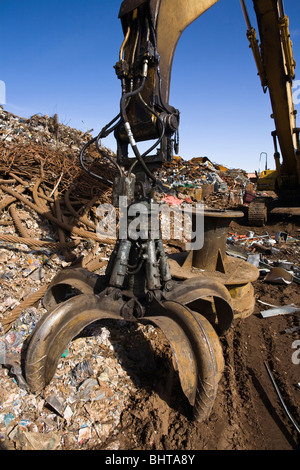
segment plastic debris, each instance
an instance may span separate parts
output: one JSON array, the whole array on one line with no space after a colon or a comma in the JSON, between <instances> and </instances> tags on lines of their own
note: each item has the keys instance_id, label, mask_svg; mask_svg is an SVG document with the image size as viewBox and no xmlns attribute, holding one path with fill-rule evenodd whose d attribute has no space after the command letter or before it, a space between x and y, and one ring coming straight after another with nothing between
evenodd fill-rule
<instances>
[{"instance_id":1,"label":"plastic debris","mask_svg":"<svg viewBox=\"0 0 300 470\"><path fill-rule=\"evenodd\" d=\"M278 284L290 284L293 280L293 275L284 269L279 267L275 267L271 269L271 270L266 276L264 280L266 282Z\"/></svg>"},{"instance_id":2,"label":"plastic debris","mask_svg":"<svg viewBox=\"0 0 300 470\"><path fill-rule=\"evenodd\" d=\"M179 204L183 203L183 200L181 199L179 199L174 196L165 196L163 200L166 203L172 205L181 205Z\"/></svg>"},{"instance_id":3,"label":"plastic debris","mask_svg":"<svg viewBox=\"0 0 300 470\"><path fill-rule=\"evenodd\" d=\"M45 400L47 404L48 405L57 412L60 416L64 416L65 404L65 400L61 397L56 396L56 395L53 394L47 398Z\"/></svg>"},{"instance_id":4,"label":"plastic debris","mask_svg":"<svg viewBox=\"0 0 300 470\"><path fill-rule=\"evenodd\" d=\"M259 254L250 254L252 255L248 255L247 261L251 264L252 264L257 267L259 267L260 263L260 259L261 259Z\"/></svg>"},{"instance_id":5,"label":"plastic debris","mask_svg":"<svg viewBox=\"0 0 300 470\"><path fill-rule=\"evenodd\" d=\"M261 311L261 316L264 318L266 318L278 315L282 315L287 314L296 313L300 312L300 307L298 307L294 305L289 305L281 307L276 307L263 311Z\"/></svg>"},{"instance_id":6,"label":"plastic debris","mask_svg":"<svg viewBox=\"0 0 300 470\"><path fill-rule=\"evenodd\" d=\"M17 450L55 450L58 448L60 441L60 437L55 433L42 433L27 431L24 427L19 425L9 434L10 438L15 444Z\"/></svg>"}]
</instances>

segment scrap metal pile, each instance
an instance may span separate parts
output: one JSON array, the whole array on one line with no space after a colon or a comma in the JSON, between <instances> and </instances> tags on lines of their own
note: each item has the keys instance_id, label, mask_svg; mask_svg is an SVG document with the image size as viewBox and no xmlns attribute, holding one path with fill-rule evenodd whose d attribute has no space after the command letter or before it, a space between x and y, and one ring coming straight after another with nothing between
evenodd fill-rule
<instances>
[{"instance_id":1,"label":"scrap metal pile","mask_svg":"<svg viewBox=\"0 0 300 470\"><path fill-rule=\"evenodd\" d=\"M41 178L43 183L50 185L51 191L58 181L60 191L70 189L80 192L82 199L89 199L91 195L102 194L108 189L93 179L81 169L78 159L78 154L83 144L87 142L92 136L88 133L84 133L58 122L57 114L52 117L35 115L28 119L21 118L5 111L0 106L0 150L1 154L0 171L2 176L13 173L31 181L35 178ZM113 176L116 170L106 159L104 163L99 157L93 169L100 172L104 176ZM92 153L88 154L94 161L98 155ZM103 152L112 153L109 149L103 148Z\"/></svg>"},{"instance_id":2,"label":"scrap metal pile","mask_svg":"<svg viewBox=\"0 0 300 470\"><path fill-rule=\"evenodd\" d=\"M95 212L98 205L110 201L111 187L95 180L82 170L78 161L78 151L91 135L58 123L56 114L54 117L36 115L27 120L1 110L0 117L0 170L1 176L0 185L1 197L0 244L10 244L11 248L26 247L34 251L49 254L57 253L68 261L77 260L76 252L72 251L76 246L80 251L85 243L95 245L81 264L85 266L91 261L90 269L94 270L104 261L95 255L100 242L96 232ZM115 171L110 162L98 159L90 153L93 171L112 178ZM21 312L20 307L10 320L3 319L4 332L9 329L17 314ZM31 301L27 299L24 305L29 305L43 295L43 288L39 294L35 294ZM112 154L107 148L102 151Z\"/></svg>"},{"instance_id":3,"label":"scrap metal pile","mask_svg":"<svg viewBox=\"0 0 300 470\"><path fill-rule=\"evenodd\" d=\"M179 198L184 198L189 197L189 202L197 201L205 203L207 206L221 209L228 208L235 208L247 204L247 200L249 193L255 195L255 187L254 182L250 181L245 171L240 169L229 169L221 165L212 162L206 157L199 157L188 160L184 160L180 157L174 157L174 162L164 164L162 169L158 173L159 178L168 186L176 192Z\"/></svg>"},{"instance_id":4,"label":"scrap metal pile","mask_svg":"<svg viewBox=\"0 0 300 470\"><path fill-rule=\"evenodd\" d=\"M265 282L276 284L290 285L293 282L300 285L299 242L300 230L297 231L298 236L291 236L285 232L277 231L274 236L262 229L260 234L251 230L242 235L232 232L228 232L227 245L227 253L244 259L258 268Z\"/></svg>"}]
</instances>

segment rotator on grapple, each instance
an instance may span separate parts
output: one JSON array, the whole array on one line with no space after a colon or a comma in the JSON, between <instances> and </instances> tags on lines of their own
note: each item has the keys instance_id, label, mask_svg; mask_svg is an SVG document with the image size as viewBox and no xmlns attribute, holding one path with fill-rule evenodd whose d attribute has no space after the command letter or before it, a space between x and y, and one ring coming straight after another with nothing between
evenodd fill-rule
<instances>
[{"instance_id":1,"label":"rotator on grapple","mask_svg":"<svg viewBox=\"0 0 300 470\"><path fill-rule=\"evenodd\" d=\"M227 284L221 276L228 278L224 238L217 236L220 246L210 246L205 257L213 258L217 252L216 263L207 277L200 263L182 269L183 277L173 274L164 248L160 230L153 232L149 223L149 229L140 232L138 237L132 235L129 229L119 235L107 267L105 275L101 276L82 268L68 268L58 273L52 282L44 298L44 305L48 311L39 322L28 341L25 362L25 373L27 384L33 392L38 393L52 380L59 360L68 343L88 325L100 319L124 320L152 324L161 329L169 342L175 358L182 389L193 408L195 420L201 421L208 417L213 405L224 366L224 361L219 339L231 326L234 316L230 287L236 286L231 272ZM186 10L184 1L173 0L172 7L179 9L176 18L169 14L168 0L125 0L121 6L120 15L124 31L124 40L120 52L120 59L115 68L122 85L120 112L102 131L83 148L80 157L82 167L96 178L104 179L93 173L86 167L85 152L90 145L95 145L101 154L100 140L114 131L118 149L116 161L105 154L118 169L113 188L113 203L117 206L120 196L125 197L128 204L128 215L133 204L139 203L144 208L148 218L157 217L153 212L153 198L155 191L166 191L152 172L164 162L172 159L173 150L178 144L179 112L168 104L171 65L176 44L183 29L216 1L189 1L190 8ZM215 230L224 232L224 219L229 220L230 216L211 211L204 211L204 217L210 216ZM136 141L155 140L154 144L141 156ZM77 294L65 301L70 288L76 289ZM253 271L248 279L244 279L242 289L253 279ZM128 158L128 146L133 150L134 158ZM236 282L239 296L243 297L240 283ZM150 151L159 146L157 154L150 157ZM199 215L192 209L193 221ZM212 238L216 232L207 234Z\"/></svg>"}]
</instances>

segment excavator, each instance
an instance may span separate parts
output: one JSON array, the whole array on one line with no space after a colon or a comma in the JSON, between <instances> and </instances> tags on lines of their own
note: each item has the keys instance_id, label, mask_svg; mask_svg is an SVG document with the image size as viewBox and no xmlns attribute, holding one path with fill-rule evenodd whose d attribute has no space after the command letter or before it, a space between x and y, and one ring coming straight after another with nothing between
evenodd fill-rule
<instances>
[{"instance_id":1,"label":"excavator","mask_svg":"<svg viewBox=\"0 0 300 470\"><path fill-rule=\"evenodd\" d=\"M263 90L265 93L269 90L272 112L271 116L274 120L275 129L272 133L274 149L275 170L264 169L259 176L257 183L257 190L262 194L250 203L248 209L248 223L253 226L264 226L270 216L277 214L300 216L300 150L299 135L300 129L296 125L296 116L297 112L294 107L292 89L296 65L293 53L289 30L289 18L285 15L283 1L253 1L254 5L259 32L260 42L259 46L255 30L251 24L245 1L241 0L242 7L247 27L247 35L254 57Z\"/></svg>"},{"instance_id":2,"label":"excavator","mask_svg":"<svg viewBox=\"0 0 300 470\"><path fill-rule=\"evenodd\" d=\"M80 267L65 268L54 277L42 301L47 310L29 337L24 350L24 378L32 393L41 393L52 380L61 356L69 344L86 326L103 319L151 324L162 330L170 345L174 358L174 369L179 378L182 390L191 408L193 419L201 423L209 417L214 404L225 363L220 340L232 326L235 318L242 318L253 313L255 300L252 282L260 276L258 269L246 261L227 256L225 247L229 224L233 218L244 216L238 212L191 206L190 211L192 225L204 217L204 245L187 251L182 265L166 254L161 231L142 231L136 237L129 230L119 233L104 276ZM155 175L162 164L171 161L178 148L179 110L169 104L172 63L177 43L183 31L219 0L125 0L121 3L119 15L124 35L115 69L122 90L119 112L97 135L83 146L79 158L83 169L96 179L105 180L102 175L91 171L85 155L89 147L96 148L101 156L109 159L117 174L113 181L112 202L116 207L121 199L126 201L125 211L129 214L131 207L138 202L149 218L156 216L153 202L157 193L165 194L168 190ZM271 13L273 19L278 6L277 0L252 0L263 31ZM117 145L116 159L104 152L99 142L113 132ZM149 149L140 153L140 143L149 142ZM294 161L286 163L285 172L291 169Z\"/></svg>"}]
</instances>

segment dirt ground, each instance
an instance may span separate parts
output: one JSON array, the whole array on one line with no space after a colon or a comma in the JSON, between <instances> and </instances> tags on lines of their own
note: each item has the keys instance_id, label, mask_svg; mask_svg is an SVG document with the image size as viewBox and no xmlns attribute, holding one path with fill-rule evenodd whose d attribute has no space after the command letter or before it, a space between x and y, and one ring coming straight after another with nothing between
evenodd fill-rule
<instances>
[{"instance_id":1,"label":"dirt ground","mask_svg":"<svg viewBox=\"0 0 300 470\"><path fill-rule=\"evenodd\" d=\"M299 450L299 435L284 410L279 400L264 364L266 362L272 372L288 410L299 424L300 416L299 360L293 362L292 357L299 347L299 330L293 333L284 333L285 329L299 326L299 313L263 318L260 314L261 306L257 301L254 313L246 319L237 319L228 333L221 339L225 361L225 370L219 385L217 396L212 413L205 423L194 423L190 421L190 409L183 396L176 378L172 376L171 363L167 361L161 362L155 373L155 377L144 377L144 386L132 400L132 405L122 413L119 437L122 449L133 450ZM264 302L280 306L291 304L300 305L300 286L294 282L289 285L275 285L265 283L259 278L254 284L256 298ZM260 229L253 228L257 234L267 232L272 236L278 231L286 231L293 236L299 237L299 220L275 221ZM281 249L280 258L299 263L292 248ZM244 234L251 228L235 222L231 228L237 233ZM161 334L160 353L168 355L167 345ZM165 385L173 380L172 392L168 394Z\"/></svg>"}]
</instances>

